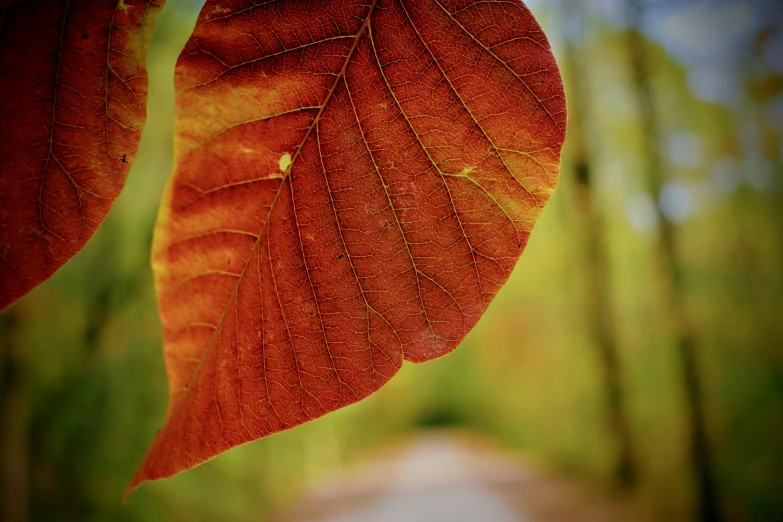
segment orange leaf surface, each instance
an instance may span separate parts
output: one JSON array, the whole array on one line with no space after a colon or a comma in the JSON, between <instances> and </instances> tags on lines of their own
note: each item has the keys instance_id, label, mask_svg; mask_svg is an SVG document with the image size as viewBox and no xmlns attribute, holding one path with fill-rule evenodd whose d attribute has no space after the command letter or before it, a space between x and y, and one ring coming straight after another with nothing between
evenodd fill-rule
<instances>
[{"instance_id":1,"label":"orange leaf surface","mask_svg":"<svg viewBox=\"0 0 783 522\"><path fill-rule=\"evenodd\" d=\"M85 245L107 214L123 186L137 149L146 113L147 82L146 53L155 17L164 0L61 0L24 0L0 3L0 213L0 310L49 277Z\"/></svg>"},{"instance_id":2,"label":"orange leaf surface","mask_svg":"<svg viewBox=\"0 0 783 522\"><path fill-rule=\"evenodd\" d=\"M154 240L153 262L165 335L164 349L170 387L168 417L129 487L184 471L234 446L289 428L369 396L389 380L405 361L422 362L450 353L480 318L515 266L538 216L555 187L567 117L562 82L546 38L526 7L519 1L432 0L212 1L205 4L195 31L178 63L174 174L164 197Z\"/></svg>"}]
</instances>

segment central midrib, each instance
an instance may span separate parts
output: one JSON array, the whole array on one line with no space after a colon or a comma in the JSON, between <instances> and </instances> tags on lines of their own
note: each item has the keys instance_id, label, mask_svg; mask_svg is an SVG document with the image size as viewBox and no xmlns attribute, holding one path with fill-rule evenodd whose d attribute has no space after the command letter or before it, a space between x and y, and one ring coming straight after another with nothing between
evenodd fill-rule
<instances>
[{"instance_id":1,"label":"central midrib","mask_svg":"<svg viewBox=\"0 0 783 522\"><path fill-rule=\"evenodd\" d=\"M261 229L245 264L240 274L213 333L210 338L209 343L196 368L186 388L186 395L180 401L178 406L166 420L167 424L169 419L175 417L188 397L192 386L195 382L205 361L210 353L217 335L221 331L223 322L231 302L235 299L239 286L267 228L272 214L283 188L305 145L313 130L317 125L322 115L333 95L340 81L343 77L363 35L369 26L371 17L377 4L378 0L373 0L366 16L356 35L352 46L347 54L341 69L337 75L333 84L327 93L319 110L296 150L278 188Z\"/></svg>"}]
</instances>

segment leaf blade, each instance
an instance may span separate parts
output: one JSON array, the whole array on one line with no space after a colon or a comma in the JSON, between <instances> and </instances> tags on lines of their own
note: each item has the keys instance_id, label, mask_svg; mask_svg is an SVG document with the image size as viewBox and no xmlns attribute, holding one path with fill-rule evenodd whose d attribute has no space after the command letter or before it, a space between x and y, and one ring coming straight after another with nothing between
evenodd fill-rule
<instances>
[{"instance_id":1,"label":"leaf blade","mask_svg":"<svg viewBox=\"0 0 783 522\"><path fill-rule=\"evenodd\" d=\"M156 231L153 260L166 339L164 347L171 390L167 421L129 487L187 469L231 447L301 423L366 397L394 375L405 359L419 363L451 352L478 320L518 259L538 214L554 188L565 127L565 104L559 74L545 38L525 6L517 2L429 2L333 1L307 12L298 2L240 3L208 2L178 66L176 165Z\"/></svg>"},{"instance_id":2,"label":"leaf blade","mask_svg":"<svg viewBox=\"0 0 783 522\"><path fill-rule=\"evenodd\" d=\"M137 150L146 110L146 53L154 19L164 1L151 0L133 5L119 1L72 0L56 2L9 2L0 7L0 158L5 166L0 179L0 297L1 310L52 275L85 245L106 215L121 190Z\"/></svg>"}]
</instances>

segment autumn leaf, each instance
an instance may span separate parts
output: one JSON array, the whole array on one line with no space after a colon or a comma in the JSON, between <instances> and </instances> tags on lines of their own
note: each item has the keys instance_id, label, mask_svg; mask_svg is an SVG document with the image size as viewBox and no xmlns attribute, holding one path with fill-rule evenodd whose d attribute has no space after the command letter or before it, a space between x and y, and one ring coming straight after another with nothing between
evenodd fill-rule
<instances>
[{"instance_id":1,"label":"autumn leaf","mask_svg":"<svg viewBox=\"0 0 783 522\"><path fill-rule=\"evenodd\" d=\"M165 0L61 0L25 0L0 3L0 233L0 309L4 308L52 275L87 243L120 193L137 150L145 117L147 90L146 55L154 18Z\"/></svg>"},{"instance_id":2,"label":"autumn leaf","mask_svg":"<svg viewBox=\"0 0 783 522\"><path fill-rule=\"evenodd\" d=\"M129 488L186 470L230 448L300 424L367 397L390 379L405 361L422 362L450 353L479 319L516 264L539 214L555 188L567 116L561 79L546 38L526 7L519 1L430 0L242 1L212 0L204 6L194 34L178 62L174 173L163 200L154 241L153 263L165 336L164 350L170 387L170 401L166 419Z\"/></svg>"}]
</instances>

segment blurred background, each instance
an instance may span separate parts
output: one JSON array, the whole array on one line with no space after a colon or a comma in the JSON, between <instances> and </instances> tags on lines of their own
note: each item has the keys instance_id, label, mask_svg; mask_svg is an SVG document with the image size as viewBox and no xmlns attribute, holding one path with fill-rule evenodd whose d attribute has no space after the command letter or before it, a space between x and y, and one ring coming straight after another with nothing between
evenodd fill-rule
<instances>
[{"instance_id":1,"label":"blurred background","mask_svg":"<svg viewBox=\"0 0 783 522\"><path fill-rule=\"evenodd\" d=\"M528 5L545 28L562 67L569 102L570 120L559 188L543 214L518 267L475 330L451 356L419 366L409 364L379 392L360 403L284 433L234 449L192 471L141 488L123 505L122 493L166 414L167 387L149 256L152 229L161 192L171 169L174 61L192 30L200 5L196 0L169 0L157 21L149 59L151 94L141 150L125 190L92 242L54 277L0 315L2 519L8 521L268 521L558 520L779 521L783 519L783 84L783 8L778 0L528 0Z\"/></svg>"}]
</instances>

